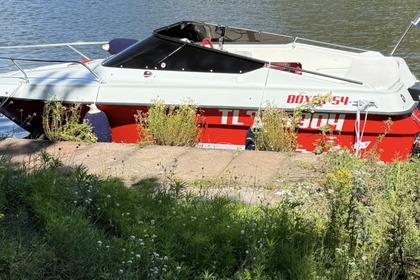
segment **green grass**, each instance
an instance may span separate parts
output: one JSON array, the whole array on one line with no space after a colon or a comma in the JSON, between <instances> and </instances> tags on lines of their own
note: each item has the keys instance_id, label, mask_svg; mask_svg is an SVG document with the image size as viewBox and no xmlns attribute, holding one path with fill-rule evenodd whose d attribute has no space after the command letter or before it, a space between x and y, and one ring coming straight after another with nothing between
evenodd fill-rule
<instances>
[{"instance_id":1,"label":"green grass","mask_svg":"<svg viewBox=\"0 0 420 280\"><path fill-rule=\"evenodd\" d=\"M117 178L102 179L90 173L82 166L69 167L45 153L41 154L39 163L33 168L15 166L6 158L0 159L0 279L294 279L416 279L420 276L419 179L420 162L415 160L381 165L358 159L345 152L327 154L322 164L325 176L318 182L309 182L287 190L278 204L268 206L261 204L249 205L220 196L193 195L185 183L169 180L161 183L154 179L144 179L129 189Z\"/></svg>"}]
</instances>

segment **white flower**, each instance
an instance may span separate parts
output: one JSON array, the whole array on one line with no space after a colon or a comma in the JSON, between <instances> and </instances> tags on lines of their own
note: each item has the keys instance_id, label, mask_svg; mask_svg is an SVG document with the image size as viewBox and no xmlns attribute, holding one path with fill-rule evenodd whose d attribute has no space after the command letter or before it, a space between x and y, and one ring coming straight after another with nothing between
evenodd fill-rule
<instances>
[{"instance_id":1,"label":"white flower","mask_svg":"<svg viewBox=\"0 0 420 280\"><path fill-rule=\"evenodd\" d=\"M140 254L136 254L135 256L136 258L140 258L142 256Z\"/></svg>"},{"instance_id":2,"label":"white flower","mask_svg":"<svg viewBox=\"0 0 420 280\"><path fill-rule=\"evenodd\" d=\"M241 230L241 231L242 236L245 232L245 230Z\"/></svg>"},{"instance_id":3,"label":"white flower","mask_svg":"<svg viewBox=\"0 0 420 280\"><path fill-rule=\"evenodd\" d=\"M111 198L111 194L110 196L108 193L107 198Z\"/></svg>"},{"instance_id":4,"label":"white flower","mask_svg":"<svg viewBox=\"0 0 420 280\"><path fill-rule=\"evenodd\" d=\"M102 245L102 241L97 241L97 243L100 247Z\"/></svg>"},{"instance_id":5,"label":"white flower","mask_svg":"<svg viewBox=\"0 0 420 280\"><path fill-rule=\"evenodd\" d=\"M292 195L291 191L287 190L282 190L275 193L275 194L280 196L287 195Z\"/></svg>"}]
</instances>

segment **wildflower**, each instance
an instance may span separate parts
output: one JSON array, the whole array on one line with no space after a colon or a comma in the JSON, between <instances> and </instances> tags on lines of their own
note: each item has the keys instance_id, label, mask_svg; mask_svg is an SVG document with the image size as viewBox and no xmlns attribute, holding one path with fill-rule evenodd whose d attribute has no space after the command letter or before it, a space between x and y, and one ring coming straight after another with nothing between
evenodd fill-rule
<instances>
[{"instance_id":1,"label":"wildflower","mask_svg":"<svg viewBox=\"0 0 420 280\"><path fill-rule=\"evenodd\" d=\"M181 270L181 266L177 266L176 268L178 271Z\"/></svg>"},{"instance_id":2,"label":"wildflower","mask_svg":"<svg viewBox=\"0 0 420 280\"><path fill-rule=\"evenodd\" d=\"M340 248L336 248L335 251L340 255L341 255L345 252Z\"/></svg>"},{"instance_id":3,"label":"wildflower","mask_svg":"<svg viewBox=\"0 0 420 280\"><path fill-rule=\"evenodd\" d=\"M140 254L136 254L135 256L136 258L140 258L142 256Z\"/></svg>"},{"instance_id":4,"label":"wildflower","mask_svg":"<svg viewBox=\"0 0 420 280\"><path fill-rule=\"evenodd\" d=\"M121 275L123 273L123 269L120 269L119 272Z\"/></svg>"},{"instance_id":5,"label":"wildflower","mask_svg":"<svg viewBox=\"0 0 420 280\"><path fill-rule=\"evenodd\" d=\"M135 236L133 235L129 237L133 240L135 240Z\"/></svg>"},{"instance_id":6,"label":"wildflower","mask_svg":"<svg viewBox=\"0 0 420 280\"><path fill-rule=\"evenodd\" d=\"M150 222L152 226L153 225L155 224L155 220L151 220Z\"/></svg>"},{"instance_id":7,"label":"wildflower","mask_svg":"<svg viewBox=\"0 0 420 280\"><path fill-rule=\"evenodd\" d=\"M241 230L241 234L242 236L245 232L245 230Z\"/></svg>"},{"instance_id":8,"label":"wildflower","mask_svg":"<svg viewBox=\"0 0 420 280\"><path fill-rule=\"evenodd\" d=\"M108 193L107 198L111 198L111 194L110 196Z\"/></svg>"},{"instance_id":9,"label":"wildflower","mask_svg":"<svg viewBox=\"0 0 420 280\"><path fill-rule=\"evenodd\" d=\"M126 262L128 263L126 264L132 264L132 261L130 260Z\"/></svg>"},{"instance_id":10,"label":"wildflower","mask_svg":"<svg viewBox=\"0 0 420 280\"><path fill-rule=\"evenodd\" d=\"M102 241L97 241L97 243L100 247L102 245Z\"/></svg>"}]
</instances>

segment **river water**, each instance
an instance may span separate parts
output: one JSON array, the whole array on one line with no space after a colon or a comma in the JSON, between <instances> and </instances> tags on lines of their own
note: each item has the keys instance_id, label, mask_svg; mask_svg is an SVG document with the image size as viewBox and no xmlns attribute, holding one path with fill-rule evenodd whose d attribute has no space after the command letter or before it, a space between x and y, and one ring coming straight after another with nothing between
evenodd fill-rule
<instances>
[{"instance_id":1,"label":"river water","mask_svg":"<svg viewBox=\"0 0 420 280\"><path fill-rule=\"evenodd\" d=\"M197 20L290 35L372 50L378 50L385 54L389 54L420 8L418 0L374 0L370 1L360 0L347 1L341 0L302 0L298 1L280 0L166 0L159 1L131 0L122 1L118 0L78 0L56 1L34 0L3 0L0 9L0 46L5 46L83 41L107 41L115 37L144 38L150 35L153 29L182 20ZM394 55L404 57L416 76L420 77L420 28L413 26ZM69 59L57 51L52 51L45 57L40 57L38 53L21 50L0 50L0 56L51 59ZM5 135L24 138L25 133L0 115L0 136ZM0 73L8 70L10 65L0 59Z\"/></svg>"}]
</instances>

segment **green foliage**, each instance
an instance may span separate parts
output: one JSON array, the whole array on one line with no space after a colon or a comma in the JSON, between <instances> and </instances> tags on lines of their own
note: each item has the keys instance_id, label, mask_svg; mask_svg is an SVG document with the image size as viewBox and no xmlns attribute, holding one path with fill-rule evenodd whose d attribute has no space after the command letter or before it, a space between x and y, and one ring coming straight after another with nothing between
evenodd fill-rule
<instances>
[{"instance_id":1,"label":"green foliage","mask_svg":"<svg viewBox=\"0 0 420 280\"><path fill-rule=\"evenodd\" d=\"M299 125L301 122L303 112L319 107L326 103L331 101L332 95L331 92L326 94L315 96L305 103L295 108L292 115L276 107L269 103L266 104L257 115L254 124L252 128L254 136L254 142L256 151L257 150L283 152L288 152L296 150L298 147L298 142L297 142ZM319 143L314 143L323 150L329 148L327 143L322 139L325 139L325 135L328 131L329 127L325 128L321 128L322 136Z\"/></svg>"},{"instance_id":2,"label":"green foliage","mask_svg":"<svg viewBox=\"0 0 420 280\"><path fill-rule=\"evenodd\" d=\"M160 101L155 100L147 113L139 112L135 117L138 125L141 141L144 144L151 144L173 146L194 146L199 140L201 136L201 132L204 122L204 118L197 113L198 107L191 101L185 102L177 107L173 105L169 106Z\"/></svg>"},{"instance_id":3,"label":"green foliage","mask_svg":"<svg viewBox=\"0 0 420 280\"><path fill-rule=\"evenodd\" d=\"M40 157L40 163L30 170L13 166L7 158L0 159L0 279L310 279L318 280L341 279L419 279L420 236L419 221L419 161L398 162L382 165L359 159L345 152L326 153L322 164L325 175L317 185L315 182L285 190L278 205L248 205L222 196L208 197L189 193L184 183L172 179L162 184L152 178L143 180L129 188L116 178L104 180L88 173L83 166L67 167L44 152Z\"/></svg>"},{"instance_id":4,"label":"green foliage","mask_svg":"<svg viewBox=\"0 0 420 280\"><path fill-rule=\"evenodd\" d=\"M93 133L91 125L85 121L81 122L80 121L81 104L74 104L70 106L64 106L60 101L50 100L44 104L43 118L43 126L46 138L52 141L71 141L92 143L97 141L97 137Z\"/></svg>"},{"instance_id":5,"label":"green foliage","mask_svg":"<svg viewBox=\"0 0 420 280\"><path fill-rule=\"evenodd\" d=\"M270 104L267 104L262 111L263 119L263 124L259 127L254 130L254 139L256 150L274 151L278 152L293 151L296 149L296 135L294 135L293 131L290 127L288 114L284 111L277 108Z\"/></svg>"}]
</instances>

